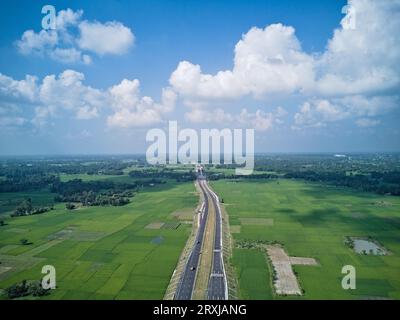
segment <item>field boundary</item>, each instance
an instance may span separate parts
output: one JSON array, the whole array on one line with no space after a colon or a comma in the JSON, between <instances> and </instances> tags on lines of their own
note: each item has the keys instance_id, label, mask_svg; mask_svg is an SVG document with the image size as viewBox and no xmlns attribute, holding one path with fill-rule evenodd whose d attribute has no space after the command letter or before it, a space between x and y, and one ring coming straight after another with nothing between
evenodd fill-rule
<instances>
[{"instance_id":1,"label":"field boundary","mask_svg":"<svg viewBox=\"0 0 400 320\"><path fill-rule=\"evenodd\" d=\"M237 300L238 298L239 282L236 276L237 274L235 269L231 262L234 244L234 240L231 234L230 228L229 217L227 210L224 205L225 204L220 204L221 211L223 224L222 228L223 254L223 261L227 276L228 292L228 300Z\"/></svg>"}]
</instances>

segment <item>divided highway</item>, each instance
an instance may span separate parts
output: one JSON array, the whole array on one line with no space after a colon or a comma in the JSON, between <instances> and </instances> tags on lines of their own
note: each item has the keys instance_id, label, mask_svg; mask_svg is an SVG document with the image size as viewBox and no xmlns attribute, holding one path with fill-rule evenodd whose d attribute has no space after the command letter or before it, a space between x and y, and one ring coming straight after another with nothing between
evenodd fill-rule
<instances>
[{"instance_id":1,"label":"divided highway","mask_svg":"<svg viewBox=\"0 0 400 320\"><path fill-rule=\"evenodd\" d=\"M174 299L179 300L188 300L192 299L193 292L195 284L204 237L207 220L209 213L209 200L213 203L214 212L216 216L215 234L214 237L212 266L207 289L207 299L214 300L226 300L228 297L227 282L223 262L222 239L222 218L217 195L211 190L201 169L198 176L198 182L203 194L204 201L201 214L199 218L199 225L194 245L181 276L175 295Z\"/></svg>"},{"instance_id":2,"label":"divided highway","mask_svg":"<svg viewBox=\"0 0 400 320\"><path fill-rule=\"evenodd\" d=\"M211 198L213 204L216 217L215 233L214 238L213 261L212 268L209 280L207 294L207 298L210 300L228 300L228 295L227 280L223 262L222 234L222 217L219 203L219 199L217 195L211 190L207 183L205 183L205 187L207 191Z\"/></svg>"},{"instance_id":3,"label":"divided highway","mask_svg":"<svg viewBox=\"0 0 400 320\"><path fill-rule=\"evenodd\" d=\"M180 280L178 286L175 296L175 300L189 300L192 298L196 277L199 262L202 248L205 230L208 214L208 197L204 188L202 184L204 178L201 174L198 178L198 182L201 189L204 197L203 210L200 214L199 225L195 242L191 252Z\"/></svg>"}]
</instances>

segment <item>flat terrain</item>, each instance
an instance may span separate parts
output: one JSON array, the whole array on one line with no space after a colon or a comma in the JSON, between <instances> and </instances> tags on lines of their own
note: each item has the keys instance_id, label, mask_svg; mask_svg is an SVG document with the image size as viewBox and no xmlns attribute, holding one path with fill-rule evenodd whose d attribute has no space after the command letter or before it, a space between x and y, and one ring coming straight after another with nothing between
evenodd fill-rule
<instances>
[{"instance_id":1,"label":"flat terrain","mask_svg":"<svg viewBox=\"0 0 400 320\"><path fill-rule=\"evenodd\" d=\"M142 190L132 198L128 205L119 207L81 207L77 210L67 211L64 203L55 205L55 210L39 215L6 219L7 226L0 227L0 290L25 279L32 280L41 279L41 267L47 263L56 267L57 289L44 299L162 299L174 269L191 229L191 225L180 223L172 213L196 206L198 199L194 192L193 183L169 183ZM27 239L33 243L29 245L20 245L21 238ZM52 195L44 192L42 196L49 200L53 198ZM6 201L7 194L2 194L2 201ZM130 179L123 176L114 179Z\"/></svg>"},{"instance_id":2,"label":"flat terrain","mask_svg":"<svg viewBox=\"0 0 400 320\"><path fill-rule=\"evenodd\" d=\"M297 275L300 287L305 291L302 297L289 297L293 299L339 299L400 298L400 197L381 196L370 193L353 191L349 189L291 180L280 179L269 181L220 180L211 182L212 188L224 199L225 207L229 215L232 234L235 241L263 242L276 241L282 244L287 254L292 257L314 258L318 262L318 266L302 265L294 265L293 269ZM232 260L239 280L239 298L248 299L276 299L289 298L279 296L273 291L271 267L267 261L265 251L256 246L252 248L234 248ZM370 236L384 246L391 253L385 256L364 255L358 254L344 244L346 236L365 238ZM343 266L348 264L356 267L357 277L357 290L343 290L341 286L342 275L341 270Z\"/></svg>"},{"instance_id":3,"label":"flat terrain","mask_svg":"<svg viewBox=\"0 0 400 320\"><path fill-rule=\"evenodd\" d=\"M25 199L30 197L34 206L51 206L54 202L54 198L57 194L51 193L45 189L44 189L40 191L20 192L8 192L0 193L0 217L8 216L15 208L17 206Z\"/></svg>"}]
</instances>

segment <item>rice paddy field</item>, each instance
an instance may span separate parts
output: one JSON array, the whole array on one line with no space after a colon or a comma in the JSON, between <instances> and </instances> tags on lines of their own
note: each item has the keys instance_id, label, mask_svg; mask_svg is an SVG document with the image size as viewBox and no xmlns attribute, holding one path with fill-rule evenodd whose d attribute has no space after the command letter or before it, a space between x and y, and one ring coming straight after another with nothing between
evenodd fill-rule
<instances>
[{"instance_id":1,"label":"rice paddy field","mask_svg":"<svg viewBox=\"0 0 400 320\"><path fill-rule=\"evenodd\" d=\"M244 240L256 243L258 241L276 241L282 244L288 255L314 258L319 262L317 266L296 265L292 267L304 292L303 296L277 296L273 291L271 267L268 262L265 251L259 248L245 248L235 247L231 261L235 269L239 284L239 298L248 299L400 299L400 198L391 196L381 196L369 193L353 191L349 189L291 180L280 179L271 181L221 180L211 182L212 187L223 199L225 207L229 215L232 235L236 243ZM359 254L345 244L346 237L372 238L388 250L389 254L384 256ZM356 290L343 290L341 284L343 276L341 272L343 265L353 265L356 270Z\"/></svg>"},{"instance_id":2,"label":"rice paddy field","mask_svg":"<svg viewBox=\"0 0 400 320\"><path fill-rule=\"evenodd\" d=\"M184 223L173 214L180 210L188 211L196 206L198 199L193 183L167 183L142 190L133 197L128 205L117 207L81 207L71 211L65 210L65 203L55 204L55 209L44 214L5 219L6 225L0 228L0 289L4 289L23 280L38 280L42 278L41 270L44 265L53 265L56 270L57 289L43 299L162 299L177 262L191 229L191 224ZM44 191L35 195L29 194L34 204L49 201L55 196ZM33 244L23 246L20 242L22 238L28 239ZM28 195L15 193L13 199L22 199ZM1 201L7 202L11 195L2 194ZM3 216L8 216L7 207L5 204L2 208ZM76 177L65 176L64 180Z\"/></svg>"}]
</instances>

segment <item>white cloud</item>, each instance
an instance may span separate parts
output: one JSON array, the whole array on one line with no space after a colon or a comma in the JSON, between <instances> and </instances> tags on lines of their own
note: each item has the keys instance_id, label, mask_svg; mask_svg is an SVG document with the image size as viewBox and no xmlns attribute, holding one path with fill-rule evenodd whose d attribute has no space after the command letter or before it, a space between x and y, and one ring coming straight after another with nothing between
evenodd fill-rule
<instances>
[{"instance_id":1,"label":"white cloud","mask_svg":"<svg viewBox=\"0 0 400 320\"><path fill-rule=\"evenodd\" d=\"M302 48L293 27L275 24L260 28L254 27L244 34L235 47L232 69L219 71L214 74L203 73L201 66L188 61L181 61L171 75L169 80L171 85L183 100L184 104L192 108L191 118L196 118L203 114L198 109L200 105L207 106L209 102L219 99L232 99L250 96L259 99L273 95L274 99L286 100L289 94L304 98L306 102L295 116L295 124L303 126L323 126L328 123L356 117L371 117L389 112L399 106L400 68L400 0L349 0L350 9L334 33L323 52L306 53ZM355 12L355 29L348 23ZM265 127L270 122L264 118Z\"/></svg>"},{"instance_id":2,"label":"white cloud","mask_svg":"<svg viewBox=\"0 0 400 320\"><path fill-rule=\"evenodd\" d=\"M12 119L18 116L18 112L33 113L34 115L29 122L36 126L42 127L48 124L50 118L60 117L65 113L73 114L77 120L85 120L97 118L102 114L113 112L107 118L108 126L124 128L142 126L158 123L164 120L166 114L174 110L176 99L176 93L169 87L163 89L161 93L161 102L157 103L150 97L140 95L140 83L138 79L130 80L124 79L120 83L105 90L94 88L84 84L85 78L84 74L73 70L65 70L57 76L53 75L45 76L42 81L38 82L36 77L28 76L22 80L15 80L0 73L0 114L2 118ZM11 119L6 121L11 124ZM18 107L23 104L23 108ZM22 122L16 119L18 123Z\"/></svg>"},{"instance_id":3,"label":"white cloud","mask_svg":"<svg viewBox=\"0 0 400 320\"><path fill-rule=\"evenodd\" d=\"M369 0L350 0L349 5L354 13L355 23L355 29L348 29L343 22L341 27L335 30L332 38L328 43L327 49L320 58L317 66L320 76L317 83L317 89L321 94L330 95L376 94L378 92L387 92L394 89L398 89L400 82L400 38L399 32L400 28L400 0L383 0L379 1ZM345 18L349 18L350 12Z\"/></svg>"},{"instance_id":4,"label":"white cloud","mask_svg":"<svg viewBox=\"0 0 400 320\"><path fill-rule=\"evenodd\" d=\"M89 56L74 48L69 48L65 49L61 48L55 48L55 49L49 52L49 56L55 60L59 61L63 63L72 63L79 62L79 61L85 64L90 64L92 60Z\"/></svg>"},{"instance_id":5,"label":"white cloud","mask_svg":"<svg viewBox=\"0 0 400 320\"><path fill-rule=\"evenodd\" d=\"M180 62L176 70L171 74L170 83L176 91L185 97L192 97L208 99L213 98L233 98L251 94L258 97L268 93L301 91L311 86L314 78L312 57L302 52L300 44L294 34L294 29L280 24L274 24L262 29L254 27L248 31L236 45L235 49L234 66L232 70L221 71L214 75L202 73L200 66L186 61Z\"/></svg>"},{"instance_id":6,"label":"white cloud","mask_svg":"<svg viewBox=\"0 0 400 320\"><path fill-rule=\"evenodd\" d=\"M207 110L199 108L195 108L185 114L185 118L192 123L212 123L221 127L233 127L231 126L252 128L258 131L266 131L273 128L274 124L282 122L281 118L285 117L287 114L286 110L279 106L276 110L267 113L259 109L254 113L249 112L246 108L242 109L240 113L236 115L225 112L223 109L219 108L211 110Z\"/></svg>"},{"instance_id":7,"label":"white cloud","mask_svg":"<svg viewBox=\"0 0 400 320\"><path fill-rule=\"evenodd\" d=\"M295 114L295 122L296 126L305 127L318 127L325 126L329 122L333 122L345 119L349 116L349 113L342 109L342 107L334 104L327 100L323 100L315 99L317 100L306 101L301 107L299 112Z\"/></svg>"},{"instance_id":8,"label":"white cloud","mask_svg":"<svg viewBox=\"0 0 400 320\"><path fill-rule=\"evenodd\" d=\"M98 110L103 107L107 102L107 94L97 89L92 88L83 84L84 78L84 74L71 70L66 70L57 76L53 75L49 75L44 78L41 83L38 83L37 78L29 75L23 80L15 80L9 77L0 74L0 82L1 104L3 108L6 103L9 107L5 113L4 117L14 114L16 109L26 114L33 113L32 124L39 126L47 124L48 118L58 116L64 111L73 112L77 119L90 119L98 116ZM20 120L17 121L22 124Z\"/></svg>"},{"instance_id":9,"label":"white cloud","mask_svg":"<svg viewBox=\"0 0 400 320\"><path fill-rule=\"evenodd\" d=\"M80 37L77 41L80 48L94 52L100 55L111 54L116 54L118 55L126 53L134 43L134 36L131 30L118 22L108 22L104 24L97 22L92 23L87 21L84 21L79 24L80 33Z\"/></svg>"},{"instance_id":10,"label":"white cloud","mask_svg":"<svg viewBox=\"0 0 400 320\"><path fill-rule=\"evenodd\" d=\"M400 106L400 97L395 95L389 96L375 96L369 97L367 96L358 95L354 96L348 96L343 98L335 99L341 104L348 108L350 113L356 116L371 117L383 115L388 113Z\"/></svg>"},{"instance_id":11,"label":"white cloud","mask_svg":"<svg viewBox=\"0 0 400 320\"><path fill-rule=\"evenodd\" d=\"M366 97L358 95L356 96L348 96L343 98L325 99L312 99L306 102L301 106L299 111L294 116L296 129L307 127L317 127L326 126L328 123L335 122L346 119L351 119L359 117L363 117L363 119L356 121L356 124L361 127L365 124L377 124L380 122L371 118L384 115L400 105L400 100L398 96L388 96Z\"/></svg>"},{"instance_id":12,"label":"white cloud","mask_svg":"<svg viewBox=\"0 0 400 320\"><path fill-rule=\"evenodd\" d=\"M240 97L249 94L257 97L272 93L297 93L343 96L361 94L372 94L398 89L400 82L400 34L400 1L384 0L380 1L364 0L353 0L349 2L354 8L357 18L356 28L352 30L342 26L335 30L333 37L329 41L325 52L310 54L303 51L293 27L276 24L270 25L262 29L253 26L236 45L234 55L234 65L232 70L219 71L214 75L203 73L200 66L187 61L181 61L175 71L171 74L170 83L181 96L207 99Z\"/></svg>"},{"instance_id":13,"label":"white cloud","mask_svg":"<svg viewBox=\"0 0 400 320\"><path fill-rule=\"evenodd\" d=\"M48 31L42 30L38 33L36 33L32 30L28 30L23 33L21 40L17 40L16 44L18 48L21 53L26 55L34 53L42 55L45 54L46 50L52 49L58 42L58 37L57 32L52 30Z\"/></svg>"},{"instance_id":14,"label":"white cloud","mask_svg":"<svg viewBox=\"0 0 400 320\"><path fill-rule=\"evenodd\" d=\"M70 26L76 26L79 22L80 21L83 14L83 10L80 10L74 11L68 7L66 10L62 10L58 12L56 19L56 28L61 30L65 30Z\"/></svg>"},{"instance_id":15,"label":"white cloud","mask_svg":"<svg viewBox=\"0 0 400 320\"><path fill-rule=\"evenodd\" d=\"M68 64L77 63L90 64L93 60L89 54L91 52L99 55L112 54L122 54L127 52L134 42L134 36L131 30L119 22L106 22L104 23L82 20L83 10L74 11L69 9L59 11L56 18L56 30L42 30L37 33L32 30L28 30L23 33L20 40L16 41L16 45L20 53L27 55L32 54L50 58L57 61Z\"/></svg>"},{"instance_id":16,"label":"white cloud","mask_svg":"<svg viewBox=\"0 0 400 320\"><path fill-rule=\"evenodd\" d=\"M26 100L31 101L35 100L36 96L36 86L37 78L33 76L27 75L24 80L17 81L11 78L0 73L0 94L2 102L15 99L20 100Z\"/></svg>"},{"instance_id":17,"label":"white cloud","mask_svg":"<svg viewBox=\"0 0 400 320\"><path fill-rule=\"evenodd\" d=\"M272 113L266 113L260 110L257 110L254 114L247 111L247 109L243 109L240 114L238 118L239 122L240 123L245 126L249 126L259 131L265 131L271 129L274 123L274 117Z\"/></svg>"},{"instance_id":18,"label":"white cloud","mask_svg":"<svg viewBox=\"0 0 400 320\"><path fill-rule=\"evenodd\" d=\"M73 70L66 70L57 77L54 75L49 75L44 78L39 90L40 102L44 105L53 109L61 108L73 111L79 119L88 119L97 117L99 108L103 107L106 102L107 96L105 93L98 89L83 85L84 75Z\"/></svg>"},{"instance_id":19,"label":"white cloud","mask_svg":"<svg viewBox=\"0 0 400 320\"><path fill-rule=\"evenodd\" d=\"M138 79L131 80L123 79L120 84L114 86L109 89L111 105L115 112L107 118L107 124L111 127L129 128L130 127L147 126L153 124L160 123L163 119L164 114L172 111L175 106L176 94L169 88L164 88L162 92L161 104L154 102L151 97L140 95L140 83Z\"/></svg>"}]
</instances>

